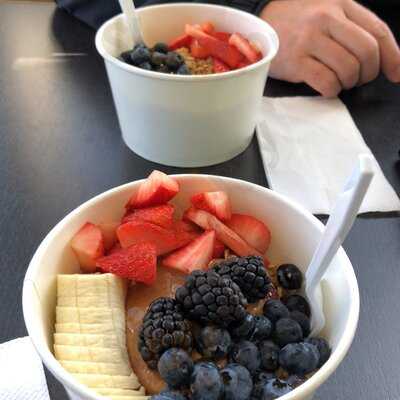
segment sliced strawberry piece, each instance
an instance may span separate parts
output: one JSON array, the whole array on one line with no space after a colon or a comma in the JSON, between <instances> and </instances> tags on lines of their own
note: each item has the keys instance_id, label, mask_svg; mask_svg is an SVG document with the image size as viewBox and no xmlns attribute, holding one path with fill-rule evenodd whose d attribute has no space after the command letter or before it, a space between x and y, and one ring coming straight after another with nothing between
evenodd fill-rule
<instances>
[{"instance_id":1,"label":"sliced strawberry piece","mask_svg":"<svg viewBox=\"0 0 400 400\"><path fill-rule=\"evenodd\" d=\"M215 192L205 192L197 194L191 197L191 202L193 206L197 208L202 210L207 211L214 215L219 219L223 221L231 219L231 208L229 198L225 192L221 191L217 191Z\"/></svg>"},{"instance_id":2,"label":"sliced strawberry piece","mask_svg":"<svg viewBox=\"0 0 400 400\"><path fill-rule=\"evenodd\" d=\"M78 259L81 269L85 272L95 272L96 268L96 259L104 255L104 238L101 229L97 226L87 221L74 236L71 241L71 246Z\"/></svg>"},{"instance_id":3,"label":"sliced strawberry piece","mask_svg":"<svg viewBox=\"0 0 400 400\"><path fill-rule=\"evenodd\" d=\"M220 258L224 256L225 248L225 246L222 242L217 239L215 241L212 258L214 259L216 258Z\"/></svg>"},{"instance_id":4,"label":"sliced strawberry piece","mask_svg":"<svg viewBox=\"0 0 400 400\"><path fill-rule=\"evenodd\" d=\"M122 222L123 223L138 219L144 221L150 222L165 228L170 228L174 225L173 216L175 209L173 205L169 204L164 204L164 205L146 208L133 210L132 212L128 213L123 217Z\"/></svg>"},{"instance_id":5,"label":"sliced strawberry piece","mask_svg":"<svg viewBox=\"0 0 400 400\"><path fill-rule=\"evenodd\" d=\"M185 32L189 35L198 40L199 44L204 47L208 51L210 55L219 59L226 63L229 67L234 68L237 66L240 61L242 56L240 52L233 46L214 37L206 33L194 26L186 24L185 28Z\"/></svg>"},{"instance_id":6,"label":"sliced strawberry piece","mask_svg":"<svg viewBox=\"0 0 400 400\"><path fill-rule=\"evenodd\" d=\"M252 64L251 62L246 59L240 62L239 63L237 67L237 69L243 68L248 66Z\"/></svg>"},{"instance_id":7,"label":"sliced strawberry piece","mask_svg":"<svg viewBox=\"0 0 400 400\"><path fill-rule=\"evenodd\" d=\"M207 49L200 45L197 39L193 39L190 46L190 51L192 56L196 58L203 59L209 57L210 55L209 51Z\"/></svg>"},{"instance_id":8,"label":"sliced strawberry piece","mask_svg":"<svg viewBox=\"0 0 400 400\"><path fill-rule=\"evenodd\" d=\"M174 229L177 233L177 231L194 232L197 233L201 233L198 226L191 222L190 221L178 220L179 221L174 221Z\"/></svg>"},{"instance_id":9,"label":"sliced strawberry piece","mask_svg":"<svg viewBox=\"0 0 400 400\"><path fill-rule=\"evenodd\" d=\"M184 34L182 35L177 37L169 42L168 46L171 51L176 50L183 47L189 47L191 43L192 39L192 37L188 35Z\"/></svg>"},{"instance_id":10,"label":"sliced strawberry piece","mask_svg":"<svg viewBox=\"0 0 400 400\"><path fill-rule=\"evenodd\" d=\"M214 73L220 73L227 72L231 70L226 64L216 58L213 58L213 69Z\"/></svg>"},{"instance_id":11,"label":"sliced strawberry piece","mask_svg":"<svg viewBox=\"0 0 400 400\"><path fill-rule=\"evenodd\" d=\"M224 42L228 43L230 38L231 34L226 32L212 32L211 35L216 38Z\"/></svg>"},{"instance_id":12,"label":"sliced strawberry piece","mask_svg":"<svg viewBox=\"0 0 400 400\"><path fill-rule=\"evenodd\" d=\"M208 265L212 258L215 240L215 231L211 230L204 233L186 246L167 256L163 261L163 265L167 267L176 269L188 274L194 270L199 269L207 269Z\"/></svg>"},{"instance_id":13,"label":"sliced strawberry piece","mask_svg":"<svg viewBox=\"0 0 400 400\"><path fill-rule=\"evenodd\" d=\"M211 214L205 211L196 209L192 207L185 212L184 218L190 220L206 230L210 229L215 230L217 238L233 251L233 252L239 256L256 255L261 255L258 251L245 242L242 238Z\"/></svg>"},{"instance_id":14,"label":"sliced strawberry piece","mask_svg":"<svg viewBox=\"0 0 400 400\"><path fill-rule=\"evenodd\" d=\"M97 224L100 229L102 233L104 241L104 247L106 251L107 251L112 248L117 241L116 230L119 225L119 222L115 221L111 222L104 222Z\"/></svg>"},{"instance_id":15,"label":"sliced strawberry piece","mask_svg":"<svg viewBox=\"0 0 400 400\"><path fill-rule=\"evenodd\" d=\"M201 30L206 33L211 34L215 31L215 29L214 25L210 22L206 22L202 24L201 25Z\"/></svg>"},{"instance_id":16,"label":"sliced strawberry piece","mask_svg":"<svg viewBox=\"0 0 400 400\"><path fill-rule=\"evenodd\" d=\"M150 243L154 243L156 247L157 255L161 255L170 252L178 247L176 236L174 231L166 229L151 223L139 220L134 220L121 225L117 229L117 235L122 247L126 248L134 244L149 242Z\"/></svg>"},{"instance_id":17,"label":"sliced strawberry piece","mask_svg":"<svg viewBox=\"0 0 400 400\"><path fill-rule=\"evenodd\" d=\"M156 252L156 246L151 243L139 243L117 251L110 255L99 258L96 262L96 266L106 272L109 272L121 277L150 285L154 283L156 278L157 259Z\"/></svg>"},{"instance_id":18,"label":"sliced strawberry piece","mask_svg":"<svg viewBox=\"0 0 400 400\"><path fill-rule=\"evenodd\" d=\"M143 208L165 204L177 194L179 190L179 186L177 182L164 173L156 170L154 170L144 182L140 186L136 193L131 198L126 206L127 209Z\"/></svg>"},{"instance_id":19,"label":"sliced strawberry piece","mask_svg":"<svg viewBox=\"0 0 400 400\"><path fill-rule=\"evenodd\" d=\"M266 252L270 244L271 238L271 234L269 229L264 223L257 219L253 217L248 215L238 214L232 214L230 221L226 221L226 225L239 235L243 239L250 245L258 250L259 252L264 253Z\"/></svg>"},{"instance_id":20,"label":"sliced strawberry piece","mask_svg":"<svg viewBox=\"0 0 400 400\"><path fill-rule=\"evenodd\" d=\"M261 53L256 51L254 47L250 45L249 41L240 34L239 33L235 33L233 34L232 34L229 40L229 44L230 44L238 49L240 53L241 53L252 63L254 63L261 59L262 57Z\"/></svg>"},{"instance_id":21,"label":"sliced strawberry piece","mask_svg":"<svg viewBox=\"0 0 400 400\"><path fill-rule=\"evenodd\" d=\"M114 244L114 246L107 251L106 255L110 255L122 249L122 247L119 242L118 242Z\"/></svg>"}]
</instances>

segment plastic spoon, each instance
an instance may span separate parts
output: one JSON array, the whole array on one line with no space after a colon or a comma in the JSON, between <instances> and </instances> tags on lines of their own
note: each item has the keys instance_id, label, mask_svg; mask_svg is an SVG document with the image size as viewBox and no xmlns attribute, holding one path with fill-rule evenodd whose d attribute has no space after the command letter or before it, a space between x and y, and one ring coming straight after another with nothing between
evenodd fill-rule
<instances>
[{"instance_id":1,"label":"plastic spoon","mask_svg":"<svg viewBox=\"0 0 400 400\"><path fill-rule=\"evenodd\" d=\"M133 0L118 0L123 13L130 35L133 40L134 45L140 44L144 44L143 35L140 26L140 21Z\"/></svg>"},{"instance_id":2,"label":"plastic spoon","mask_svg":"<svg viewBox=\"0 0 400 400\"><path fill-rule=\"evenodd\" d=\"M311 308L311 336L317 335L325 325L325 318L323 312L323 303L320 288L320 282L331 262L333 258L344 241L354 222L360 207L374 174L374 170L373 157L368 154L359 155L358 164L346 184L334 208L328 221L324 232L305 275L305 292Z\"/></svg>"}]
</instances>

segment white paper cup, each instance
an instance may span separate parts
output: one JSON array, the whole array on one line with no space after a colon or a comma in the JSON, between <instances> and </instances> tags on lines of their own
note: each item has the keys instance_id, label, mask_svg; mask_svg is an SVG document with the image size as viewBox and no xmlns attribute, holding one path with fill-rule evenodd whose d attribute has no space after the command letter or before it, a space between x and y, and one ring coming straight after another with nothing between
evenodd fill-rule
<instances>
[{"instance_id":1,"label":"white paper cup","mask_svg":"<svg viewBox=\"0 0 400 400\"><path fill-rule=\"evenodd\" d=\"M196 167L216 164L232 158L244 150L251 141L256 123L270 63L278 48L278 39L276 34L268 24L259 18L247 13L231 8L212 5L179 3L147 7L138 9L146 43L151 46L158 41L167 41L181 34L186 23L200 23L211 20L222 31L239 32L248 38L257 42L265 57L251 66L227 73L203 76L187 76L162 74L133 67L117 59L121 52L133 48L121 14L104 23L96 35L96 47L104 59L124 141L131 150L148 160L167 165L182 167Z\"/></svg>"},{"instance_id":2,"label":"white paper cup","mask_svg":"<svg viewBox=\"0 0 400 400\"><path fill-rule=\"evenodd\" d=\"M56 294L56 276L60 273L77 273L80 269L70 246L70 239L86 220L94 223L121 218L123 211L123 206L141 181L136 181L110 190L88 201L73 211L54 227L42 242L34 255L27 271L23 287L23 310L26 327L35 347L46 366L64 386L72 399L100 400L101 398L73 378L54 358L52 350L55 316ZM190 196L204 190L224 190L229 194L234 212L250 214L269 224L272 234L272 243L268 255L273 263L295 263L304 271L309 263L323 231L323 224L302 207L273 191L244 181L222 177L201 175L175 175L181 186L180 193L174 201L179 214L188 207ZM326 325L322 334L329 340L333 350L330 359L306 382L280 399L285 400L299 400L310 399L315 390L335 371L347 352L352 342L358 321L359 307L359 293L356 279L351 263L341 247L326 275L323 290Z\"/></svg>"}]
</instances>

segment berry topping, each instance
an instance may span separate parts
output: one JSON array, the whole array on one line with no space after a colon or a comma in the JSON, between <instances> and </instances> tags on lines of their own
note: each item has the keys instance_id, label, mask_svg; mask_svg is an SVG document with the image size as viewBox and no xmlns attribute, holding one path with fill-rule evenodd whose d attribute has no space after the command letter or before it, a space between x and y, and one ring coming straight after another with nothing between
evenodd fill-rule
<instances>
[{"instance_id":1,"label":"berry topping","mask_svg":"<svg viewBox=\"0 0 400 400\"><path fill-rule=\"evenodd\" d=\"M292 388L286 381L278 379L274 379L266 382L263 386L261 393L260 400L272 400L277 399L282 396L288 393L292 390Z\"/></svg>"},{"instance_id":2,"label":"berry topping","mask_svg":"<svg viewBox=\"0 0 400 400\"><path fill-rule=\"evenodd\" d=\"M247 314L245 318L233 328L231 332L233 337L239 339L249 339L252 335L254 331L255 327L255 317L251 314Z\"/></svg>"},{"instance_id":3,"label":"berry topping","mask_svg":"<svg viewBox=\"0 0 400 400\"><path fill-rule=\"evenodd\" d=\"M175 209L173 205L169 204L159 206L151 207L141 209L137 209L127 213L122 220L122 224L126 223L131 221L140 220L152 223L168 229L172 227L174 223L173 218L174 213Z\"/></svg>"},{"instance_id":4,"label":"berry topping","mask_svg":"<svg viewBox=\"0 0 400 400\"><path fill-rule=\"evenodd\" d=\"M294 320L298 322L302 329L303 335L303 337L307 337L310 333L311 329L310 320L304 313L297 311L291 311L289 317Z\"/></svg>"},{"instance_id":5,"label":"berry topping","mask_svg":"<svg viewBox=\"0 0 400 400\"><path fill-rule=\"evenodd\" d=\"M169 46L165 43L161 42L157 42L153 47L153 51L155 52L159 52L162 53L167 54L169 50Z\"/></svg>"},{"instance_id":6,"label":"berry topping","mask_svg":"<svg viewBox=\"0 0 400 400\"><path fill-rule=\"evenodd\" d=\"M329 358L331 353L331 349L327 341L323 338L307 338L304 342L309 343L317 347L318 350L320 355L318 366L319 369Z\"/></svg>"},{"instance_id":7,"label":"berry topping","mask_svg":"<svg viewBox=\"0 0 400 400\"><path fill-rule=\"evenodd\" d=\"M259 344L259 348L261 360L261 367L267 371L274 372L279 366L278 360L279 358L279 354L280 348L273 342L269 340L265 340Z\"/></svg>"},{"instance_id":8,"label":"berry topping","mask_svg":"<svg viewBox=\"0 0 400 400\"><path fill-rule=\"evenodd\" d=\"M278 267L277 272L277 276L279 284L284 288L288 290L296 290L301 288L303 280L302 274L298 267L292 264L283 264Z\"/></svg>"},{"instance_id":9,"label":"berry topping","mask_svg":"<svg viewBox=\"0 0 400 400\"><path fill-rule=\"evenodd\" d=\"M244 340L237 343L233 346L230 354L229 361L232 362L237 363L247 368L251 374L254 374L259 368L261 364L261 360L259 351L256 345L249 341Z\"/></svg>"},{"instance_id":10,"label":"berry topping","mask_svg":"<svg viewBox=\"0 0 400 400\"><path fill-rule=\"evenodd\" d=\"M319 360L319 352L317 347L309 343L303 343L291 343L282 348L279 354L279 362L280 366L290 373L300 375L304 375L313 372L317 368Z\"/></svg>"},{"instance_id":11,"label":"berry topping","mask_svg":"<svg viewBox=\"0 0 400 400\"><path fill-rule=\"evenodd\" d=\"M191 400L219 400L223 393L223 383L217 367L213 363L207 362L200 362L195 365L193 373L191 379L191 394L192 392Z\"/></svg>"},{"instance_id":12,"label":"berry topping","mask_svg":"<svg viewBox=\"0 0 400 400\"><path fill-rule=\"evenodd\" d=\"M311 313L310 307L307 301L303 296L296 294L288 296L282 299L283 302L290 311L299 311L303 313L308 317L310 317Z\"/></svg>"},{"instance_id":13,"label":"berry topping","mask_svg":"<svg viewBox=\"0 0 400 400\"><path fill-rule=\"evenodd\" d=\"M204 357L217 360L226 357L230 349L232 343L230 334L227 330L212 325L208 325L200 330L200 331L196 337L196 341L197 349Z\"/></svg>"},{"instance_id":14,"label":"berry topping","mask_svg":"<svg viewBox=\"0 0 400 400\"><path fill-rule=\"evenodd\" d=\"M288 309L280 300L276 299L271 299L266 301L263 308L263 314L273 323L282 318L286 318L289 317L289 311Z\"/></svg>"},{"instance_id":15,"label":"berry topping","mask_svg":"<svg viewBox=\"0 0 400 400\"><path fill-rule=\"evenodd\" d=\"M230 202L227 193L219 190L214 192L205 192L197 194L191 197L191 202L193 206L197 208L208 212L212 214L222 221L229 220L231 217L231 209Z\"/></svg>"},{"instance_id":16,"label":"berry topping","mask_svg":"<svg viewBox=\"0 0 400 400\"><path fill-rule=\"evenodd\" d=\"M303 334L302 329L299 323L289 318L282 318L276 322L275 326L274 337L276 343L282 347L289 343L300 342L303 338Z\"/></svg>"},{"instance_id":17,"label":"berry topping","mask_svg":"<svg viewBox=\"0 0 400 400\"><path fill-rule=\"evenodd\" d=\"M255 316L254 319L255 321L255 325L253 333L251 337L252 342L253 341L260 341L265 340L269 338L272 332L273 327L271 322L267 317L263 316Z\"/></svg>"},{"instance_id":18,"label":"berry topping","mask_svg":"<svg viewBox=\"0 0 400 400\"><path fill-rule=\"evenodd\" d=\"M251 376L248 370L244 367L238 364L228 364L225 368L221 370L220 374L224 385L224 400L248 400L253 388L253 384Z\"/></svg>"}]
</instances>

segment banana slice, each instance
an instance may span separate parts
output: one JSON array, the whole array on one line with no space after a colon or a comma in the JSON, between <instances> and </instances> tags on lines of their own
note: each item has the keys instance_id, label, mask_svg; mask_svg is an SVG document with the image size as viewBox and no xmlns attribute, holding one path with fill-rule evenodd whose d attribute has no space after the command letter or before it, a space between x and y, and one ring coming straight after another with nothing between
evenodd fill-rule
<instances>
[{"instance_id":1,"label":"banana slice","mask_svg":"<svg viewBox=\"0 0 400 400\"><path fill-rule=\"evenodd\" d=\"M123 400L148 400L144 390L131 368L126 345L126 338L125 303L127 284L125 280L112 274L76 274L72 275L58 275L57 280L57 296L56 319L54 339L54 353L60 364L78 380L102 396L107 396L108 399Z\"/></svg>"},{"instance_id":2,"label":"banana slice","mask_svg":"<svg viewBox=\"0 0 400 400\"><path fill-rule=\"evenodd\" d=\"M94 389L101 388L108 388L131 389L140 389L140 384L136 376L133 373L129 376L117 376L107 375L85 374L72 374L78 381L87 386Z\"/></svg>"},{"instance_id":3,"label":"banana slice","mask_svg":"<svg viewBox=\"0 0 400 400\"><path fill-rule=\"evenodd\" d=\"M69 361L61 360L60 363L69 373L84 374L110 375L129 376L132 372L130 365L126 363L107 363L99 362L77 361Z\"/></svg>"}]
</instances>

